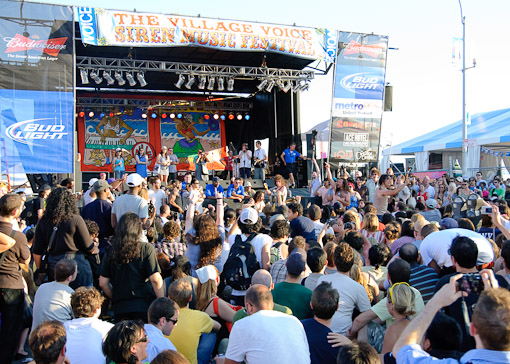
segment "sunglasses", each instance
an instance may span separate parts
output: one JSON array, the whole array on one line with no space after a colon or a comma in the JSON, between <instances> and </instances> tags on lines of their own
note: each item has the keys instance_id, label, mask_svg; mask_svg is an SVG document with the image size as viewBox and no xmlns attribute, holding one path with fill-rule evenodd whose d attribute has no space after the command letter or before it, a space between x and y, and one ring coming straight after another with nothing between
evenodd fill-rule
<instances>
[{"instance_id":1,"label":"sunglasses","mask_svg":"<svg viewBox=\"0 0 510 364\"><path fill-rule=\"evenodd\" d=\"M393 291L395 286L403 284L408 286L409 287L411 286L408 283L404 282L399 282L394 284L388 290L390 298L390 303L392 303L394 302L393 295Z\"/></svg>"},{"instance_id":2,"label":"sunglasses","mask_svg":"<svg viewBox=\"0 0 510 364\"><path fill-rule=\"evenodd\" d=\"M178 319L174 319L176 320L169 318L167 318L167 321L172 322L174 326L175 325L176 325L178 321Z\"/></svg>"}]
</instances>

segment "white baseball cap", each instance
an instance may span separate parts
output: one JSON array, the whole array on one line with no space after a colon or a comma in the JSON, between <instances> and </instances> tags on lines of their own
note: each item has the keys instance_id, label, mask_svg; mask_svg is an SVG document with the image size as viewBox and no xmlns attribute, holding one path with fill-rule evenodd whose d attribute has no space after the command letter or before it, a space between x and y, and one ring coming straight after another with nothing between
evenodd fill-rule
<instances>
[{"instance_id":1,"label":"white baseball cap","mask_svg":"<svg viewBox=\"0 0 510 364\"><path fill-rule=\"evenodd\" d=\"M126 182L129 187L136 187L142 184L144 180L138 173L132 173L127 176Z\"/></svg>"},{"instance_id":2,"label":"white baseball cap","mask_svg":"<svg viewBox=\"0 0 510 364\"><path fill-rule=\"evenodd\" d=\"M92 187L97 180L98 182L98 178L91 178L88 183L90 188L91 187Z\"/></svg>"},{"instance_id":3,"label":"white baseball cap","mask_svg":"<svg viewBox=\"0 0 510 364\"><path fill-rule=\"evenodd\" d=\"M254 208L249 207L244 209L243 210L240 216L240 221L244 224L253 224L257 223L259 217L257 212Z\"/></svg>"}]
</instances>

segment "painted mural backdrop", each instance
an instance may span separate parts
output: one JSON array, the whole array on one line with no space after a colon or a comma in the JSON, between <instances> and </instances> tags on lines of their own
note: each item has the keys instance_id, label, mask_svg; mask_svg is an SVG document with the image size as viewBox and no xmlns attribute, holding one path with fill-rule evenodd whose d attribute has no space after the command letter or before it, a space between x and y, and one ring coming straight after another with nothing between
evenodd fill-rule
<instances>
[{"instance_id":1,"label":"painted mural backdrop","mask_svg":"<svg viewBox=\"0 0 510 364\"><path fill-rule=\"evenodd\" d=\"M219 162L224 155L224 125L218 120L203 118L206 114L192 110L183 112L173 119L169 117L163 118L159 115L154 119L149 114L145 119L142 115L147 111L138 108L132 109L125 109L120 107L97 113L92 118L87 115L78 118L79 146L82 157L82 171L88 172L99 171L112 172L112 161L117 147L122 149L127 171L134 171L136 162L135 156L138 151L143 148L151 162L149 169L153 169L158 155L163 145L173 149L179 160L178 170L194 170L194 160L199 149L206 151L209 157L208 169L213 170L221 170L224 166Z\"/></svg>"}]
</instances>

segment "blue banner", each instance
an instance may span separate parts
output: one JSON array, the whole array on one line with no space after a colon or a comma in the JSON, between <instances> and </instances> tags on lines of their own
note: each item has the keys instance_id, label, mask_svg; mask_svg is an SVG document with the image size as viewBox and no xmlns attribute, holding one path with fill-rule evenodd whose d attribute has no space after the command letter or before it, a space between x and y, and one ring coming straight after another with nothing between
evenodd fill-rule
<instances>
[{"instance_id":1,"label":"blue banner","mask_svg":"<svg viewBox=\"0 0 510 364\"><path fill-rule=\"evenodd\" d=\"M67 173L73 170L73 123L74 119L73 92L65 92L35 91L21 90L0 90L0 150L1 170L3 174L22 173Z\"/></svg>"}]
</instances>

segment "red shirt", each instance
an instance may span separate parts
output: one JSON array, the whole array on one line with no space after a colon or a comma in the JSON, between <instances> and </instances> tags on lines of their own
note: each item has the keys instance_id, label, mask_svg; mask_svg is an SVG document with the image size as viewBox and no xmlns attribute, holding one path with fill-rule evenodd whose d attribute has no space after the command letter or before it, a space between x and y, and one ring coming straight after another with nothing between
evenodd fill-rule
<instances>
[{"instance_id":1,"label":"red shirt","mask_svg":"<svg viewBox=\"0 0 510 364\"><path fill-rule=\"evenodd\" d=\"M224 162L225 160L226 166L225 170L229 171L233 171L233 167L234 157L231 157L227 156L223 158Z\"/></svg>"}]
</instances>

